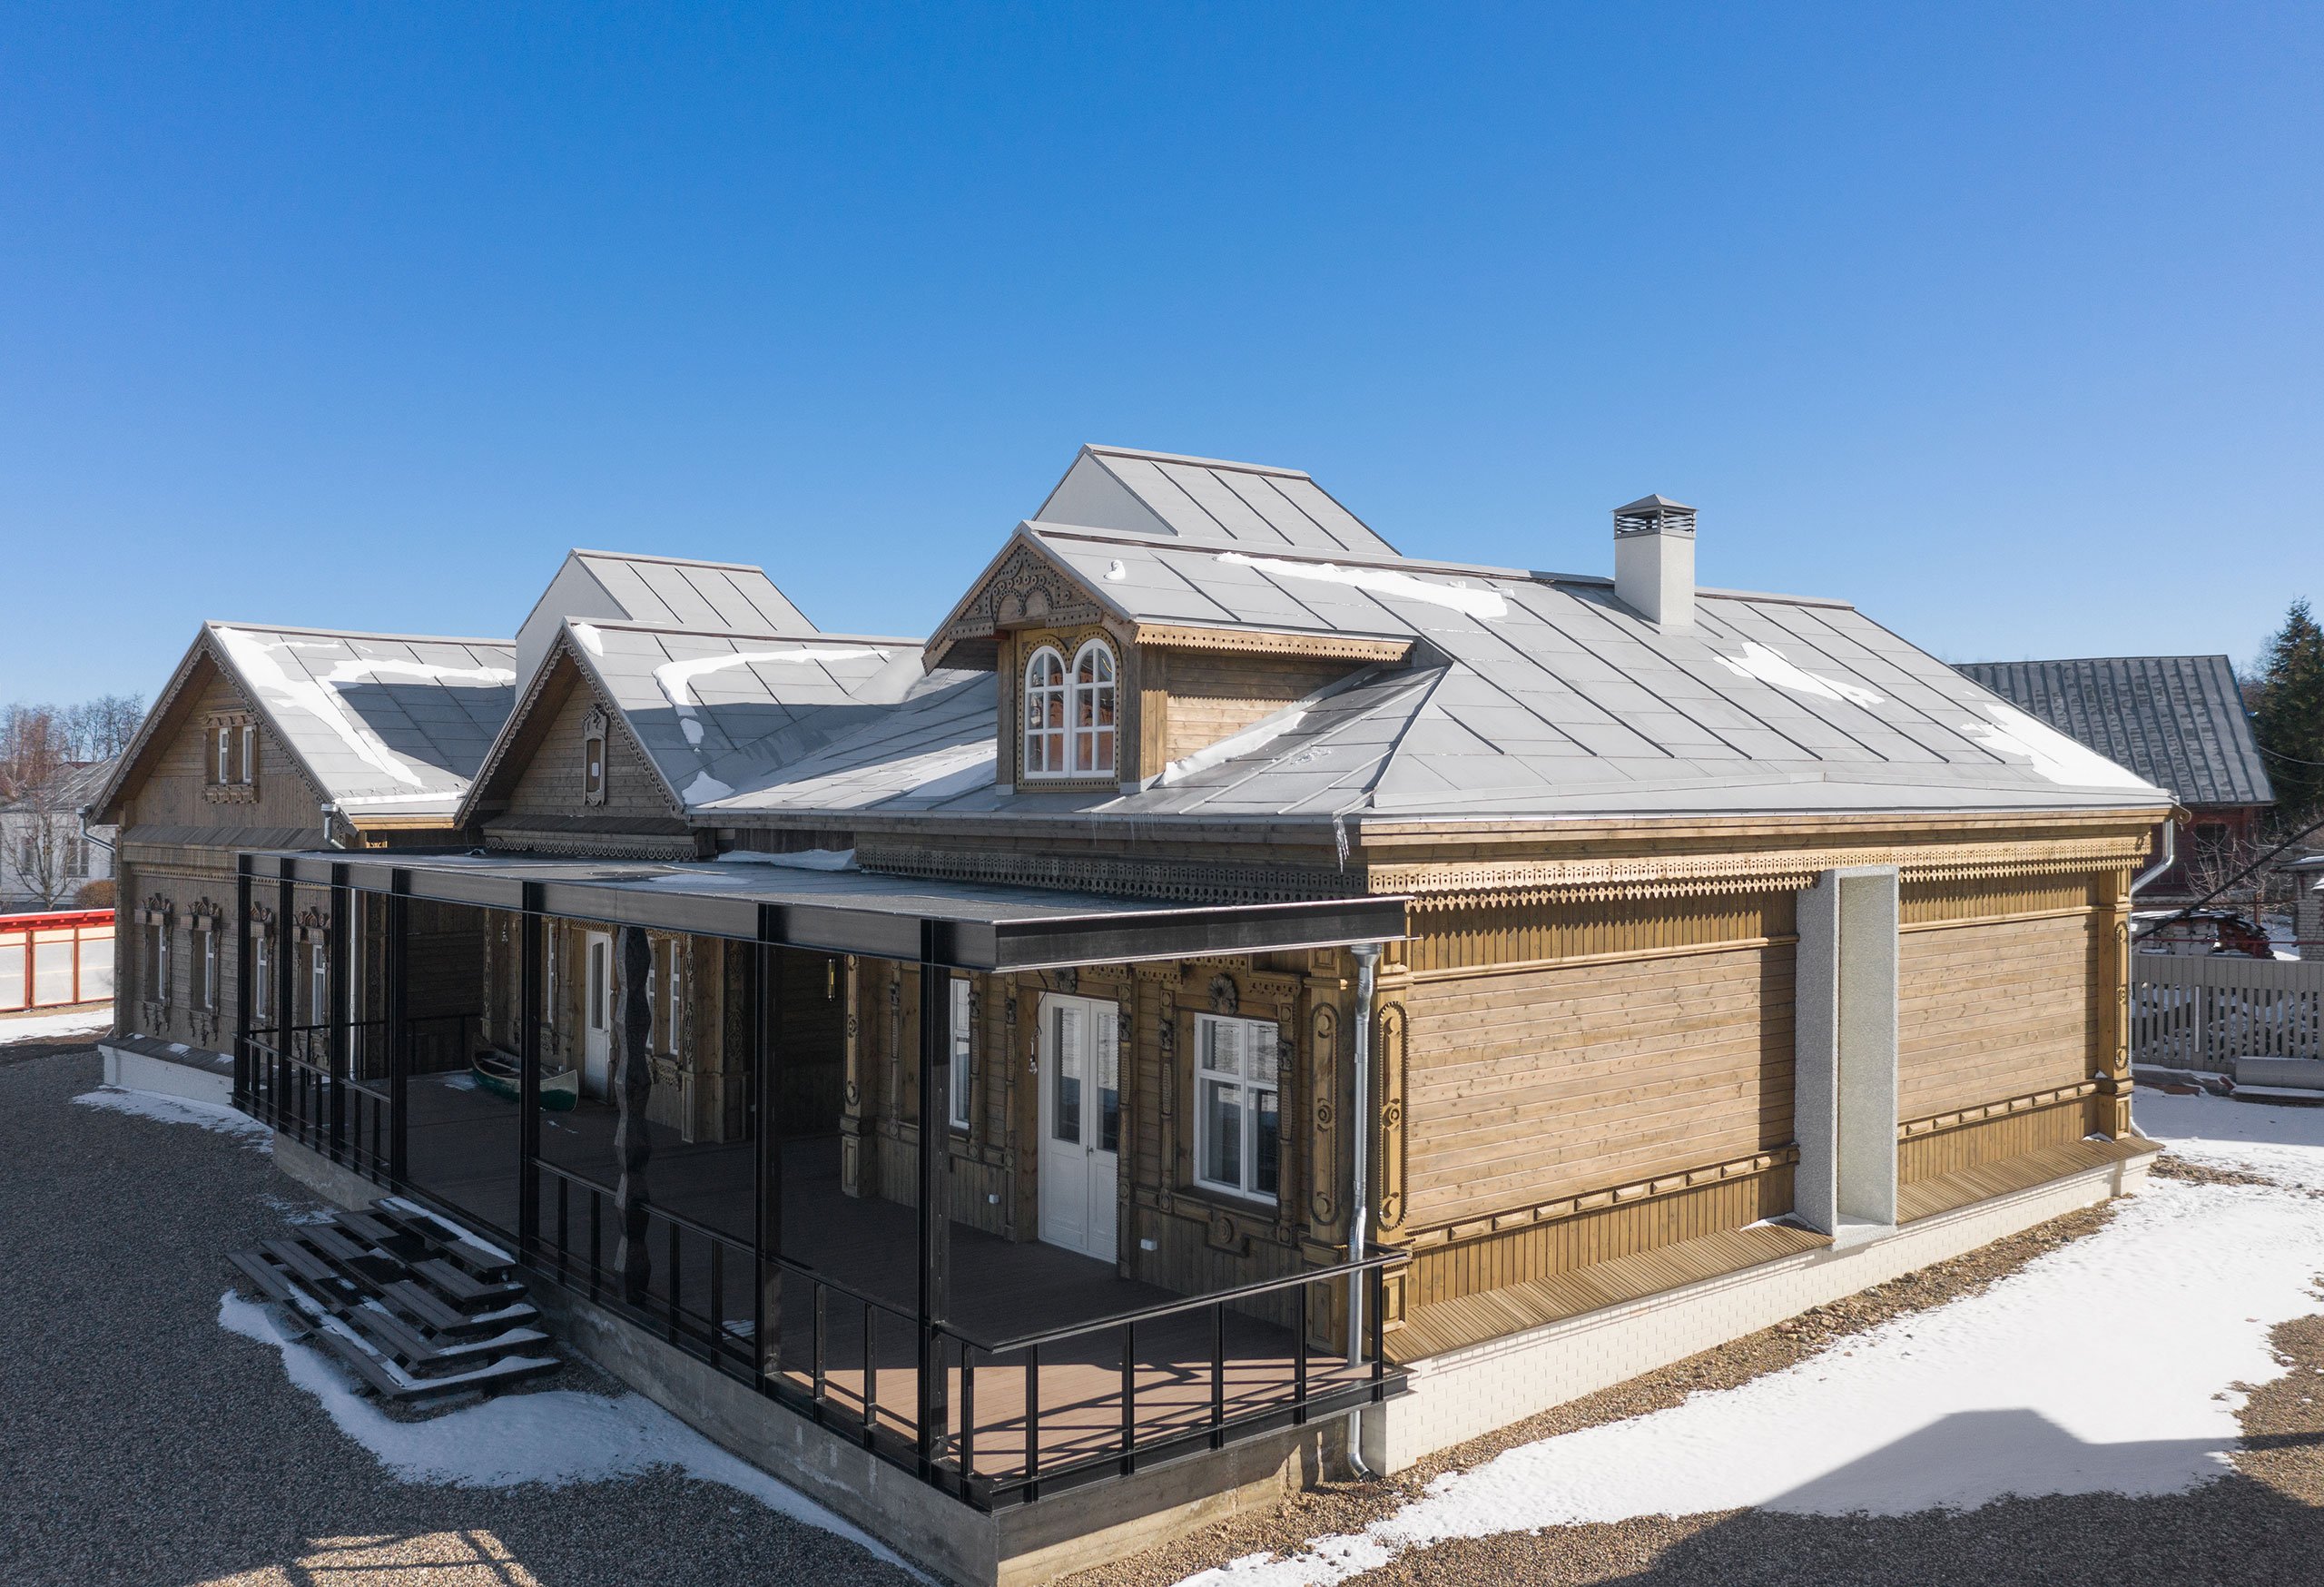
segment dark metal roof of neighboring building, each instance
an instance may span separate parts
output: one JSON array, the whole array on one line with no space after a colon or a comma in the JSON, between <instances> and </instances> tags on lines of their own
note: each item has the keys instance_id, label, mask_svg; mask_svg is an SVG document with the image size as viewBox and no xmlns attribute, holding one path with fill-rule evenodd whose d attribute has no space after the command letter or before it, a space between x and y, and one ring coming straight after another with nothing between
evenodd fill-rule
<instances>
[{"instance_id":1,"label":"dark metal roof of neighboring building","mask_svg":"<svg viewBox=\"0 0 2324 1587\"><path fill-rule=\"evenodd\" d=\"M2135 656L1958 664L1959 671L2029 714L2173 794L2188 806L2242 806L2271 803L2274 796L2229 658L2217 656Z\"/></svg>"}]
</instances>

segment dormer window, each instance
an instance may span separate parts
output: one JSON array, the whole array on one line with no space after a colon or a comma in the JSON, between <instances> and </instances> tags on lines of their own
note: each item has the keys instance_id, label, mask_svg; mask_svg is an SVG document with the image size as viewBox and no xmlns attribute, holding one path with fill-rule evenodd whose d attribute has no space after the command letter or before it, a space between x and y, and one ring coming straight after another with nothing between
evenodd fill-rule
<instances>
[{"instance_id":1,"label":"dormer window","mask_svg":"<svg viewBox=\"0 0 2324 1587\"><path fill-rule=\"evenodd\" d=\"M600 807L606 799L607 720L602 709L593 708L584 720L581 748L582 795L585 805Z\"/></svg>"},{"instance_id":2,"label":"dormer window","mask_svg":"<svg viewBox=\"0 0 2324 1587\"><path fill-rule=\"evenodd\" d=\"M229 713L210 716L203 760L206 799L211 803L254 801L259 754L258 736L254 721L245 713Z\"/></svg>"},{"instance_id":3,"label":"dormer window","mask_svg":"<svg viewBox=\"0 0 2324 1587\"><path fill-rule=\"evenodd\" d=\"M1112 775L1116 769L1116 660L1104 641L1091 638L1079 648L1069 668L1060 649L1046 644L1036 649L1027 663L1024 696L1024 773L1029 779Z\"/></svg>"}]
</instances>

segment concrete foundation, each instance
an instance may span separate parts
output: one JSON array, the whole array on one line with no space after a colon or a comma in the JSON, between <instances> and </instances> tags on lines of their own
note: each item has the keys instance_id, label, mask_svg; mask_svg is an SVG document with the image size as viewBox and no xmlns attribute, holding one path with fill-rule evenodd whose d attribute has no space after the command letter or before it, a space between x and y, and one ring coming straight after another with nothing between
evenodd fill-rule
<instances>
[{"instance_id":1,"label":"concrete foundation","mask_svg":"<svg viewBox=\"0 0 2324 1587\"><path fill-rule=\"evenodd\" d=\"M233 1081L231 1059L189 1048L182 1058L142 1050L147 1043L132 1044L107 1040L98 1043L105 1084L229 1107L233 1103Z\"/></svg>"}]
</instances>

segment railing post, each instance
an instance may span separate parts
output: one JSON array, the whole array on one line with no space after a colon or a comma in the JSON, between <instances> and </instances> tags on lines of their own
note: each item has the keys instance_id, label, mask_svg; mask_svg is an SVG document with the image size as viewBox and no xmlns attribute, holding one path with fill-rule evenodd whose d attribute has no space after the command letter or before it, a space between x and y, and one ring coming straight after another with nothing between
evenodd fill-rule
<instances>
[{"instance_id":1,"label":"railing post","mask_svg":"<svg viewBox=\"0 0 2324 1587\"><path fill-rule=\"evenodd\" d=\"M333 1161L343 1161L347 1155L347 1095L351 1072L350 1034L353 1012L353 990L350 983L349 949L353 929L353 893L347 882L348 866L336 862L330 867L330 922L327 932L326 983L326 1040L330 1082L329 1104L329 1154Z\"/></svg>"},{"instance_id":2,"label":"railing post","mask_svg":"<svg viewBox=\"0 0 2324 1587\"><path fill-rule=\"evenodd\" d=\"M252 892L252 857L246 853L238 857L236 882L234 974L236 982L233 1105L248 1112L251 1106L250 1030L253 1002L251 975L251 945Z\"/></svg>"},{"instance_id":3,"label":"railing post","mask_svg":"<svg viewBox=\"0 0 2324 1587\"><path fill-rule=\"evenodd\" d=\"M517 1044L520 1077L519 1088L518 1248L529 1254L537 1248L540 1230L539 1215L541 1127L539 1119L540 1028L544 998L543 968L544 922L537 907L540 884L524 883L519 934Z\"/></svg>"},{"instance_id":4,"label":"railing post","mask_svg":"<svg viewBox=\"0 0 2324 1587\"><path fill-rule=\"evenodd\" d=\"M783 1058L776 1024L779 1018L778 950L767 941L773 933L773 905L761 908L760 941L752 951L750 1037L754 1154L753 1284L753 1375L763 1377L780 1373L784 1272L781 1268L783 1203L783 1148L779 1101Z\"/></svg>"},{"instance_id":5,"label":"railing post","mask_svg":"<svg viewBox=\"0 0 2324 1587\"><path fill-rule=\"evenodd\" d=\"M921 1475L928 1476L940 1454L949 1411L940 1326L949 1320L950 1239L949 1189L949 1112L950 1050L948 969L941 961L949 942L944 922L922 920L920 963L920 1042L918 1167L920 1272L916 1351L918 1358L918 1450Z\"/></svg>"},{"instance_id":6,"label":"railing post","mask_svg":"<svg viewBox=\"0 0 2324 1587\"><path fill-rule=\"evenodd\" d=\"M294 882L288 862L278 862L277 909L271 959L275 1012L266 1107L269 1117L266 1121L278 1129L282 1128L283 1089L295 1012L295 994L300 975L291 961L296 926ZM302 1144L312 1144L301 1136Z\"/></svg>"},{"instance_id":7,"label":"railing post","mask_svg":"<svg viewBox=\"0 0 2324 1587\"><path fill-rule=\"evenodd\" d=\"M392 871L387 909L387 929L384 957L389 1099L388 1174L390 1184L401 1188L409 1179L408 1122L409 1080L410 1068L409 1008L410 905L409 872L399 868Z\"/></svg>"}]
</instances>

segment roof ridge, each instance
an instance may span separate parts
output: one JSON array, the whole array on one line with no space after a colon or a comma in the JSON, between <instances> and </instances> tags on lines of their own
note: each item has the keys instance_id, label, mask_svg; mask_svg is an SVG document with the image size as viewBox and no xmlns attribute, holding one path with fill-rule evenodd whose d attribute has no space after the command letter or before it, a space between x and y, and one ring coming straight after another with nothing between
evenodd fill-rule
<instances>
[{"instance_id":1,"label":"roof ridge","mask_svg":"<svg viewBox=\"0 0 2324 1587\"><path fill-rule=\"evenodd\" d=\"M1302 469L1244 461L1172 453L1147 448L1097 443L1083 443L1082 452L1098 456L1118 456L1270 476L1312 479L1312 475Z\"/></svg>"},{"instance_id":2,"label":"roof ridge","mask_svg":"<svg viewBox=\"0 0 2324 1587\"><path fill-rule=\"evenodd\" d=\"M672 566L714 567L728 570L751 571L768 578L763 565L704 558L676 557L661 554L615 551L594 548L571 547L567 554L569 557L595 557L618 561L648 562Z\"/></svg>"},{"instance_id":3,"label":"roof ridge","mask_svg":"<svg viewBox=\"0 0 2324 1587\"><path fill-rule=\"evenodd\" d=\"M584 625L593 629L684 635L806 645L820 643L871 644L925 649L929 640L904 636L838 634L815 629L803 634L770 633L762 630L714 628L637 619L603 619L582 616L567 616L560 619L561 626Z\"/></svg>"},{"instance_id":4,"label":"roof ridge","mask_svg":"<svg viewBox=\"0 0 2324 1587\"><path fill-rule=\"evenodd\" d=\"M250 632L302 634L338 638L494 646L515 651L515 638L487 637L367 631L221 619L204 619L204 628L229 628Z\"/></svg>"}]
</instances>

